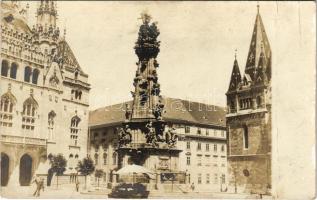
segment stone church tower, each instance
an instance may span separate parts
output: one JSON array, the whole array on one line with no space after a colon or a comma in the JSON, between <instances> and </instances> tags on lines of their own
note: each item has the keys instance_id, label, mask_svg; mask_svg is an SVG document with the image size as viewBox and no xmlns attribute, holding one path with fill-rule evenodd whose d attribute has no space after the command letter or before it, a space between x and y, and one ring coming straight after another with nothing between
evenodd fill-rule
<instances>
[{"instance_id":1,"label":"stone church tower","mask_svg":"<svg viewBox=\"0 0 317 200\"><path fill-rule=\"evenodd\" d=\"M228 153L230 184L231 188L237 192L248 192L265 194L269 194L271 189L271 51L270 46L258 8L250 45L244 74L242 75L240 72L237 59L235 58L228 91L226 92L228 112L226 116L228 132Z\"/></svg>"}]
</instances>

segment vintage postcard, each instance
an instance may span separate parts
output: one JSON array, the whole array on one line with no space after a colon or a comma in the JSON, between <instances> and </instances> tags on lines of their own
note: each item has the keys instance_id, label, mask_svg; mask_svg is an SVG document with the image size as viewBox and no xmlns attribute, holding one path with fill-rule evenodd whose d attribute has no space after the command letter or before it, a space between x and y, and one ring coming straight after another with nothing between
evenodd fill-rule
<instances>
[{"instance_id":1,"label":"vintage postcard","mask_svg":"<svg viewBox=\"0 0 317 200\"><path fill-rule=\"evenodd\" d=\"M52 0L26 1L5 0L1 2L1 79L0 96L1 198L42 198L81 199L130 198L179 199L191 198L202 199L314 199L316 186L315 155L316 23L316 2L258 1L140 1L56 1Z\"/></svg>"}]
</instances>

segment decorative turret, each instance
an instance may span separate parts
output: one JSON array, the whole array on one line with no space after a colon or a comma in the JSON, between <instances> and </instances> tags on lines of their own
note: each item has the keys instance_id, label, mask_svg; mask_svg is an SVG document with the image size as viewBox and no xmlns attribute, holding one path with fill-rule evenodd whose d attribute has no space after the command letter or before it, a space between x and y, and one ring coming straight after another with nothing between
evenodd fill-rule
<instances>
[{"instance_id":1,"label":"decorative turret","mask_svg":"<svg viewBox=\"0 0 317 200\"><path fill-rule=\"evenodd\" d=\"M34 39L39 42L43 41L56 42L59 37L60 33L60 31L58 27L56 27L57 11L56 6L56 2L51 0L41 0L38 5L37 12L37 22L36 26L33 26L32 31L34 34Z\"/></svg>"},{"instance_id":2,"label":"decorative turret","mask_svg":"<svg viewBox=\"0 0 317 200\"><path fill-rule=\"evenodd\" d=\"M259 10L259 5L257 6L258 10L256 18L254 27L251 41L248 55L246 64L245 73L249 75L252 80L252 82L255 78L256 72L259 62L261 51L263 52L263 55L267 62L266 66L263 66L264 69L270 73L271 63L271 51L270 46L265 30L261 17ZM263 50L260 49L263 48Z\"/></svg>"},{"instance_id":3,"label":"decorative turret","mask_svg":"<svg viewBox=\"0 0 317 200\"><path fill-rule=\"evenodd\" d=\"M43 26L43 27L47 26L48 27L53 26L51 27L56 27L57 11L56 6L56 2L51 0L41 0L37 9L37 24Z\"/></svg>"},{"instance_id":4,"label":"decorative turret","mask_svg":"<svg viewBox=\"0 0 317 200\"><path fill-rule=\"evenodd\" d=\"M241 75L238 64L236 53L235 54L235 58L233 68L232 70L230 82L228 92L233 91L235 91L238 87L241 82Z\"/></svg>"}]
</instances>

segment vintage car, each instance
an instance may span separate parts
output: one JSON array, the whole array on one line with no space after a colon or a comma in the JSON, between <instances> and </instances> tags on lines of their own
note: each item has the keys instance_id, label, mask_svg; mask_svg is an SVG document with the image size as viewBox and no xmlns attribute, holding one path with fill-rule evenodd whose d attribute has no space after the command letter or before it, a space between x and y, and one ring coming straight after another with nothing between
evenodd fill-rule
<instances>
[{"instance_id":1,"label":"vintage car","mask_svg":"<svg viewBox=\"0 0 317 200\"><path fill-rule=\"evenodd\" d=\"M146 186L140 183L122 183L119 185L115 186L112 190L112 191L108 196L108 197L113 198L147 198L149 194L149 191L146 190Z\"/></svg>"}]
</instances>

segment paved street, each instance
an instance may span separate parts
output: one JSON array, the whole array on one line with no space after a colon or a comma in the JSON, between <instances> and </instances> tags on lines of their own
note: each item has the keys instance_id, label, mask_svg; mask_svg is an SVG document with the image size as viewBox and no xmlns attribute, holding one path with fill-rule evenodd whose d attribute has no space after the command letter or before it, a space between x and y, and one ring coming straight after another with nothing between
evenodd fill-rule
<instances>
[{"instance_id":1,"label":"paved street","mask_svg":"<svg viewBox=\"0 0 317 200\"><path fill-rule=\"evenodd\" d=\"M16 188L11 188L5 187L1 188L1 197L12 198L46 198L81 199L101 199L108 198L107 194L109 193L109 190L103 189L98 190L94 189L90 189L93 191L82 190L80 192L76 192L73 184L67 184L65 185L61 185L57 190L56 186L46 187L44 193L42 190L40 197L35 197L32 195L35 190L35 186L26 186L24 187L20 186ZM230 199L259 199L259 197L255 195L236 194L224 193L210 193L206 192L200 193L197 192L193 193L184 193L178 192L180 193L170 193L158 194L154 193L150 195L149 199L163 199L167 198L180 199L189 199L193 198L208 199L225 199L223 198ZM271 199L271 197L263 196L263 199Z\"/></svg>"},{"instance_id":2,"label":"paved street","mask_svg":"<svg viewBox=\"0 0 317 200\"><path fill-rule=\"evenodd\" d=\"M82 189L79 193L75 191L75 186L73 185L62 185L58 187L60 188L56 188L56 186L48 187L45 188L44 192L42 191L41 190L40 197L34 197L33 194L35 190L35 186L23 186L25 187L20 186L15 188L11 188L5 187L1 188L1 195L2 197L11 198L58 198L69 199L74 198L78 199L93 198L107 198L107 191L103 190L91 192L86 192ZM15 191L19 191L18 193Z\"/></svg>"}]
</instances>

